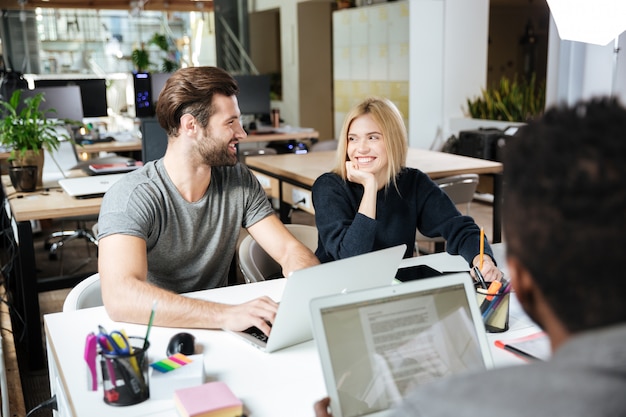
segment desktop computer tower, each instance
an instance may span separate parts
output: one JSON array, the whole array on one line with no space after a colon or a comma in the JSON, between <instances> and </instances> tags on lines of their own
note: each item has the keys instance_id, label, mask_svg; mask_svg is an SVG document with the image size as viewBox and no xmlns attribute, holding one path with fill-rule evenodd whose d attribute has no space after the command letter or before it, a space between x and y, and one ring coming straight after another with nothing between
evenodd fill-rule
<instances>
[{"instance_id":1,"label":"desktop computer tower","mask_svg":"<svg viewBox=\"0 0 626 417\"><path fill-rule=\"evenodd\" d=\"M154 116L154 110L152 94L151 77L149 73L135 72L133 75L134 99L135 111L135 115L137 118L152 117Z\"/></svg>"}]
</instances>

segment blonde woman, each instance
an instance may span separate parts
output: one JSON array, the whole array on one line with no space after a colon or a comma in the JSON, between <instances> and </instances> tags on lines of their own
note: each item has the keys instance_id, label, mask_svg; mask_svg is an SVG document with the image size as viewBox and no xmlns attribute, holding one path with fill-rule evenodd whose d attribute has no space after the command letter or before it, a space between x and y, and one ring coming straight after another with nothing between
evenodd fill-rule
<instances>
[{"instance_id":1,"label":"blonde woman","mask_svg":"<svg viewBox=\"0 0 626 417\"><path fill-rule=\"evenodd\" d=\"M446 249L449 253L462 255L472 267L479 264L480 230L471 217L462 215L447 195L423 172L405 166L408 147L407 134L401 113L391 101L383 98L368 98L353 108L347 115L342 128L337 151L337 162L334 170L319 177L313 185L313 200L319 239L316 255L323 263L401 244L407 244L406 258L413 256L415 248L416 228L427 236L442 235L447 241ZM491 249L485 238L485 255L481 271L486 281L492 281L501 277L501 273L495 265Z\"/></svg>"}]
</instances>

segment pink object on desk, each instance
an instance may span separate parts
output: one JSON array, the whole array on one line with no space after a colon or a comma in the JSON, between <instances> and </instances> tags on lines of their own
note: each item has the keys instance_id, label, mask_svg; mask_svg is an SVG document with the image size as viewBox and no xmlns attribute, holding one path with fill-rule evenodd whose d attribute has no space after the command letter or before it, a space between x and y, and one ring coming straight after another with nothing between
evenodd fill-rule
<instances>
[{"instance_id":1,"label":"pink object on desk","mask_svg":"<svg viewBox=\"0 0 626 417\"><path fill-rule=\"evenodd\" d=\"M225 383L221 381L214 381L197 386L181 389L174 392L174 401L181 416L186 417L234 417L241 416L243 412L243 403L233 393Z\"/></svg>"}]
</instances>

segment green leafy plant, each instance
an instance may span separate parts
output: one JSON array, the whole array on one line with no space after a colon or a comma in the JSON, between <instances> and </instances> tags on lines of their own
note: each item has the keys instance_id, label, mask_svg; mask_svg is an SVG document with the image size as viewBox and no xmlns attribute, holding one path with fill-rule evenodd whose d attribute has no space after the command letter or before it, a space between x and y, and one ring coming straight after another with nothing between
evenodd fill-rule
<instances>
[{"instance_id":1,"label":"green leafy plant","mask_svg":"<svg viewBox=\"0 0 626 417\"><path fill-rule=\"evenodd\" d=\"M181 66L173 59L176 55L176 51L175 48L172 48L170 43L165 35L157 33L154 34L148 43L154 45L167 54L167 56L162 59L162 65L161 70L166 73L170 73L175 71Z\"/></svg>"},{"instance_id":2,"label":"green leafy plant","mask_svg":"<svg viewBox=\"0 0 626 417\"><path fill-rule=\"evenodd\" d=\"M58 149L61 138L71 140L68 135L60 135L56 127L71 124L82 125L82 122L65 119L54 119L46 117L46 113L56 113L55 109L40 110L41 103L45 101L43 93L25 99L23 108L19 110L21 100L22 90L18 89L14 91L8 102L4 100L0 101L3 118L0 123L0 144L12 149L10 160L22 158L29 150L37 154L44 148L50 152Z\"/></svg>"},{"instance_id":3,"label":"green leafy plant","mask_svg":"<svg viewBox=\"0 0 626 417\"><path fill-rule=\"evenodd\" d=\"M131 59L135 67L138 72L146 72L151 64L149 57L149 53L142 47L139 49L134 49L131 54Z\"/></svg>"},{"instance_id":4,"label":"green leafy plant","mask_svg":"<svg viewBox=\"0 0 626 417\"><path fill-rule=\"evenodd\" d=\"M488 89L483 89L481 97L476 97L472 99L467 99L468 112L472 118L495 120L514 122L525 122L535 116L542 114L545 106L545 82L537 83L534 73L529 80L523 79L519 82L516 76L511 80L505 76L500 79L499 83Z\"/></svg>"}]
</instances>

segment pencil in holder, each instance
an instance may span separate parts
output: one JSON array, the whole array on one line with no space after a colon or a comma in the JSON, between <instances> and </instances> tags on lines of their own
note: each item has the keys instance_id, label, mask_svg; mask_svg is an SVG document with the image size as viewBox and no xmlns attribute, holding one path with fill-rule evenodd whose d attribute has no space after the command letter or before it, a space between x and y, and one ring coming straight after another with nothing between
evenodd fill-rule
<instances>
[{"instance_id":1,"label":"pencil in holder","mask_svg":"<svg viewBox=\"0 0 626 417\"><path fill-rule=\"evenodd\" d=\"M144 347L144 338L134 337L130 337L129 342L132 347L130 353L110 353L100 352L100 362L103 385L104 402L110 405L119 406L124 406L136 404L145 401L150 397L148 379L148 367L147 349L150 347L148 342Z\"/></svg>"},{"instance_id":2,"label":"pencil in holder","mask_svg":"<svg viewBox=\"0 0 626 417\"><path fill-rule=\"evenodd\" d=\"M509 327L509 312L510 288L508 284L502 285L496 294L489 294L488 291L481 287L476 288L477 301L480 308L484 324L487 332L494 333L505 332Z\"/></svg>"}]
</instances>

